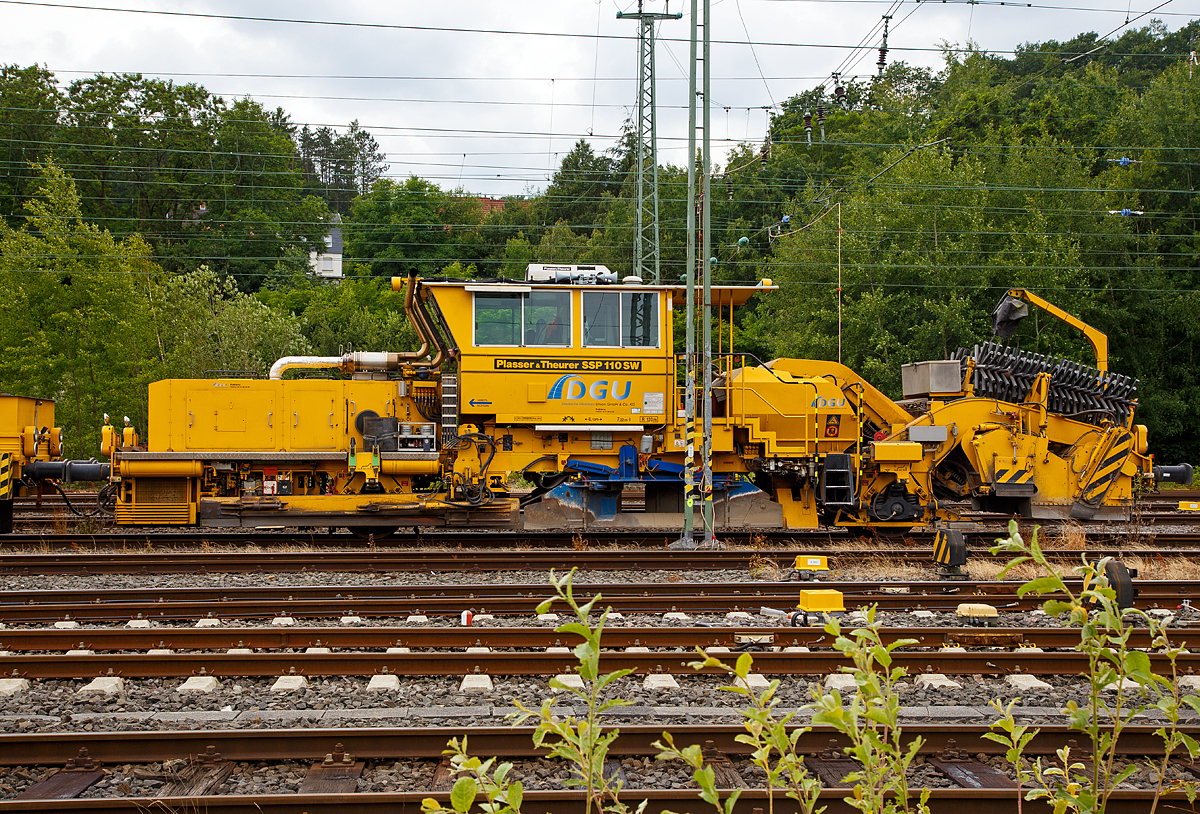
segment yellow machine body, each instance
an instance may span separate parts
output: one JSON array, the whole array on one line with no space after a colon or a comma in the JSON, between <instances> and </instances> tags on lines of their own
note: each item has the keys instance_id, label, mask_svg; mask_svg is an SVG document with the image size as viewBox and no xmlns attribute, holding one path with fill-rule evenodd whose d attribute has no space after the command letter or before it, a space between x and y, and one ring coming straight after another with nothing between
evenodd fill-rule
<instances>
[{"instance_id":1,"label":"yellow machine body","mask_svg":"<svg viewBox=\"0 0 1200 814\"><path fill-rule=\"evenodd\" d=\"M412 277L392 283L407 290L406 308L423 344L412 354L350 354L329 359L297 357L285 367L334 367L351 378L167 380L151 385L147 444L105 434L118 484L116 514L118 524L195 524L219 526L346 526L369 530L421 525L523 525L527 528L678 527L684 512L698 509L682 490L689 431L699 447L699 417L684 414L684 363L673 347L674 318L687 300L682 287L568 282L422 281ZM714 520L722 528L811 528L819 525L907 527L955 517L947 501L968 501L978 509L1041 517L1116 517L1128 513L1135 481L1152 473L1144 428L1133 424L1132 383L1112 374L1075 368L1069 383L1056 370L1039 373L1000 397L994 392L1008 349L905 369L906 399L896 403L842 364L815 360L779 359L765 363L732 350L732 310L773 286L713 286L719 328L714 338L712 456ZM624 511L621 496L630 487L644 494L644 512ZM1059 406L1067 396L1104 406L1068 415ZM519 504L508 484L518 476L535 487Z\"/></svg>"},{"instance_id":2,"label":"yellow machine body","mask_svg":"<svg viewBox=\"0 0 1200 814\"><path fill-rule=\"evenodd\" d=\"M21 482L23 470L30 462L58 460L62 454L62 429L54 426L55 401L5 394L0 394L0 502L25 494L26 488Z\"/></svg>"},{"instance_id":3,"label":"yellow machine body","mask_svg":"<svg viewBox=\"0 0 1200 814\"><path fill-rule=\"evenodd\" d=\"M843 592L829 589L806 589L798 592L797 608L812 613L836 613L845 612Z\"/></svg>"}]
</instances>

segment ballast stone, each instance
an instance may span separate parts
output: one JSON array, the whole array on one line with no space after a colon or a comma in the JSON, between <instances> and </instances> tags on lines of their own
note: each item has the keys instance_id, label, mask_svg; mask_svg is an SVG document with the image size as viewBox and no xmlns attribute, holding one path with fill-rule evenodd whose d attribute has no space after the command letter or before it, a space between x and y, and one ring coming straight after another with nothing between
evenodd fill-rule
<instances>
[{"instance_id":1,"label":"ballast stone","mask_svg":"<svg viewBox=\"0 0 1200 814\"><path fill-rule=\"evenodd\" d=\"M536 616L538 622L559 622L559 615L555 613L543 613Z\"/></svg>"},{"instance_id":2,"label":"ballast stone","mask_svg":"<svg viewBox=\"0 0 1200 814\"><path fill-rule=\"evenodd\" d=\"M291 692L301 690L308 687L308 681L306 677L302 676L279 676L271 687L271 692Z\"/></svg>"},{"instance_id":3,"label":"ballast stone","mask_svg":"<svg viewBox=\"0 0 1200 814\"><path fill-rule=\"evenodd\" d=\"M1025 674L1009 674L1005 679L1008 684L1016 689L1024 691L1050 689L1052 685L1031 675Z\"/></svg>"},{"instance_id":4,"label":"ballast stone","mask_svg":"<svg viewBox=\"0 0 1200 814\"><path fill-rule=\"evenodd\" d=\"M915 677L915 685L918 688L933 689L961 689L962 685L942 674L922 674Z\"/></svg>"},{"instance_id":5,"label":"ballast stone","mask_svg":"<svg viewBox=\"0 0 1200 814\"><path fill-rule=\"evenodd\" d=\"M920 619L931 619L935 617L935 613L932 611L923 609L920 609L912 611L911 615Z\"/></svg>"},{"instance_id":6,"label":"ballast stone","mask_svg":"<svg viewBox=\"0 0 1200 814\"><path fill-rule=\"evenodd\" d=\"M691 617L682 612L668 612L663 614L663 619L666 621L678 621L685 622L690 621Z\"/></svg>"},{"instance_id":7,"label":"ballast stone","mask_svg":"<svg viewBox=\"0 0 1200 814\"><path fill-rule=\"evenodd\" d=\"M210 693L216 690L220 685L218 680L212 676L191 676L184 683L177 688L177 692L182 693Z\"/></svg>"},{"instance_id":8,"label":"ballast stone","mask_svg":"<svg viewBox=\"0 0 1200 814\"><path fill-rule=\"evenodd\" d=\"M340 622L342 626L352 626L362 624L363 621L361 617L357 615L350 615L341 617Z\"/></svg>"},{"instance_id":9,"label":"ballast stone","mask_svg":"<svg viewBox=\"0 0 1200 814\"><path fill-rule=\"evenodd\" d=\"M0 679L0 696L12 696L28 690L32 684L28 679L22 678L8 678L6 679Z\"/></svg>"},{"instance_id":10,"label":"ballast stone","mask_svg":"<svg viewBox=\"0 0 1200 814\"><path fill-rule=\"evenodd\" d=\"M77 690L77 694L95 694L112 695L124 693L124 680L119 677L96 677L89 684Z\"/></svg>"},{"instance_id":11,"label":"ballast stone","mask_svg":"<svg viewBox=\"0 0 1200 814\"><path fill-rule=\"evenodd\" d=\"M725 614L725 618L731 620L747 620L752 619L752 615L750 613L743 611L730 611Z\"/></svg>"}]
</instances>

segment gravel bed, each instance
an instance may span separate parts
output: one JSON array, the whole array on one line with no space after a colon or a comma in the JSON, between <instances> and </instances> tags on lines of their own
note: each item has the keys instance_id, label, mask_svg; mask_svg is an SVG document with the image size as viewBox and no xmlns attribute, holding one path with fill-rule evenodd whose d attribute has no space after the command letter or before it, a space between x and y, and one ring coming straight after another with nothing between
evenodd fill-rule
<instances>
[{"instance_id":1,"label":"gravel bed","mask_svg":"<svg viewBox=\"0 0 1200 814\"><path fill-rule=\"evenodd\" d=\"M556 698L565 711L583 713L574 696L551 691L544 679L524 677L496 677L492 693L461 693L457 677L403 677L397 691L366 693L364 678L313 679L305 690L287 693L271 692L272 679L224 679L216 691L206 694L181 694L175 691L181 679L143 679L126 681L124 694L107 696L77 694L82 681L38 679L29 691L0 700L0 732L51 732L304 727L425 726L442 724L497 726L517 704L536 710L546 698ZM1059 709L1070 700L1085 703L1089 689L1079 678L1049 677L1050 690L1019 693L996 677L960 676L961 689L921 689L904 680L897 689L908 720L915 724L931 714L924 708L937 707L937 722L953 718L956 707L963 719L982 723L995 717L986 706L993 699L1007 701L1020 697L1020 707ZM686 720L693 708L697 717L722 717L735 723L743 697L720 689L728 680L716 675L678 676L679 689L667 691L647 690L635 676L606 687L605 697L623 699L629 703L608 716L614 720L653 724L670 717ZM801 677L783 677L777 696L782 708L795 709L810 703L817 683Z\"/></svg>"},{"instance_id":2,"label":"gravel bed","mask_svg":"<svg viewBox=\"0 0 1200 814\"><path fill-rule=\"evenodd\" d=\"M239 762L227 779L209 794L228 795L294 794L298 791L312 763L305 761ZM174 760L163 763L118 765L103 768L104 776L80 795L80 799L127 798L153 798L160 794L165 781L160 776L184 769L186 761ZM430 792L439 761L435 760L367 761L357 784L357 792ZM689 767L677 761L658 761L651 757L617 757L624 777L624 794L626 800L636 800L638 790L697 789ZM520 781L526 791L565 789L573 767L559 760L535 759L513 759L508 781ZM19 766L0 769L0 799L10 799L29 787L50 777L56 770L51 768ZM957 784L918 755L907 773L911 789L957 788ZM730 760L740 788L766 788L765 773L747 758L735 756ZM1141 761L1136 772L1118 789L1151 789L1157 782L1157 767ZM1165 774L1169 786L1196 782L1196 777L1186 770L1170 764ZM1001 757L979 755L975 758L1014 780L1015 768ZM1116 773L1131 764L1129 760L1117 759L1113 769ZM1040 786L1032 778L1024 783L1026 789ZM1043 757L1043 765L1057 764L1057 759ZM718 788L734 788L734 782L719 783Z\"/></svg>"},{"instance_id":3,"label":"gravel bed","mask_svg":"<svg viewBox=\"0 0 1200 814\"><path fill-rule=\"evenodd\" d=\"M80 590L178 588L226 588L335 586L369 590L371 586L520 585L548 586L548 572L541 570L520 571L380 572L374 573L321 571L270 573L152 574L58 574L38 575L4 574L0 583L6 590ZM682 570L665 572L657 570L581 571L575 580L580 584L675 583L747 582L761 579L744 569ZM570 551L564 551L564 569L569 567Z\"/></svg>"}]
</instances>

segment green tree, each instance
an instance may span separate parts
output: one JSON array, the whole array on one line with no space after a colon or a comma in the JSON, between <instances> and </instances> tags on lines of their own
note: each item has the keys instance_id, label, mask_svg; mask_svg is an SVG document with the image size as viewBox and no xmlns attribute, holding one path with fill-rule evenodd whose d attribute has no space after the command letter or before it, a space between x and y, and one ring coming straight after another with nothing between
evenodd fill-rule
<instances>
[{"instance_id":1,"label":"green tree","mask_svg":"<svg viewBox=\"0 0 1200 814\"><path fill-rule=\"evenodd\" d=\"M0 213L10 226L17 227L23 221L22 206L38 176L29 167L49 155L59 122L62 100L54 75L48 69L36 65L24 68L14 65L0 66L0 130L3 140L0 144L0 157L4 170L0 175Z\"/></svg>"},{"instance_id":2,"label":"green tree","mask_svg":"<svg viewBox=\"0 0 1200 814\"><path fill-rule=\"evenodd\" d=\"M480 206L478 200L461 192L445 192L431 182L412 176L401 184L389 179L377 180L369 192L352 202L350 221L345 225L344 242L348 256L364 266L368 275L388 277L399 274L414 264L424 275L436 274L440 266L459 258L459 246L472 240L473 228L480 223Z\"/></svg>"},{"instance_id":3,"label":"green tree","mask_svg":"<svg viewBox=\"0 0 1200 814\"><path fill-rule=\"evenodd\" d=\"M53 162L34 165L37 183L24 226L16 230L0 224L0 348L0 379L11 392L56 400L56 420L65 429L68 456L85 457L97 454L102 414L128 415L143 427L146 413L146 383L158 373L148 294L151 276L160 270L151 262L149 245L136 236L117 241L108 231L83 221L80 195L73 181Z\"/></svg>"}]
</instances>

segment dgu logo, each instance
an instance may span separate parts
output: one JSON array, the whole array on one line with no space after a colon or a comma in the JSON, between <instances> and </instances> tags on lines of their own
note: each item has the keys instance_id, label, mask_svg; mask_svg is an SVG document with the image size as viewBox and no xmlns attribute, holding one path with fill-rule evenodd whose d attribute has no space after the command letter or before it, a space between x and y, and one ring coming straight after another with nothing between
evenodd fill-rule
<instances>
[{"instance_id":1,"label":"dgu logo","mask_svg":"<svg viewBox=\"0 0 1200 814\"><path fill-rule=\"evenodd\" d=\"M844 408L846 405L846 398L821 398L814 398L811 405L814 408Z\"/></svg>"},{"instance_id":2,"label":"dgu logo","mask_svg":"<svg viewBox=\"0 0 1200 814\"><path fill-rule=\"evenodd\" d=\"M632 385L631 381L616 381L598 380L588 384L580 377L572 375L563 375L551 387L547 397L551 400L580 400L587 396L594 400L623 400L629 397ZM623 392L617 392L621 385L625 386Z\"/></svg>"}]
</instances>

